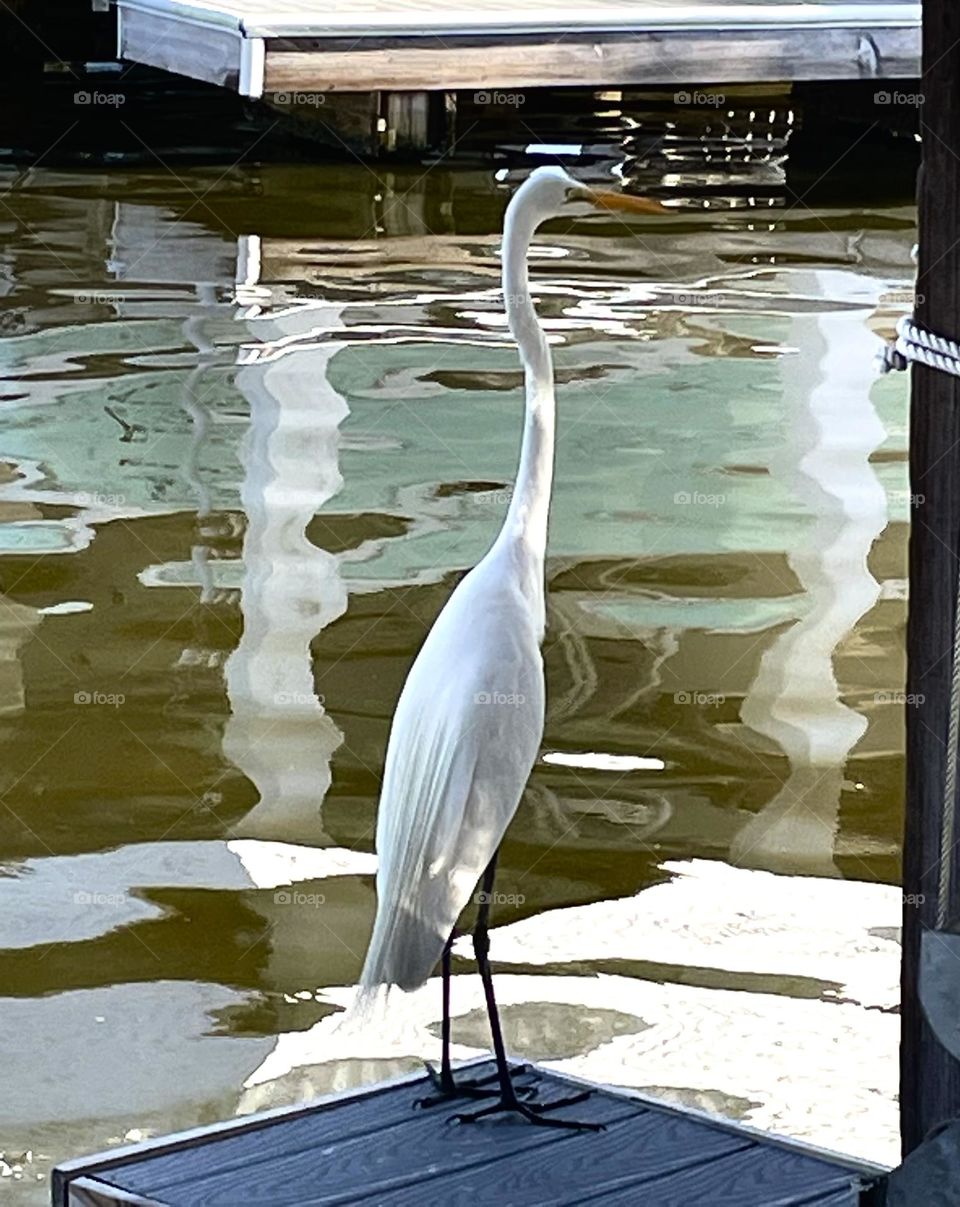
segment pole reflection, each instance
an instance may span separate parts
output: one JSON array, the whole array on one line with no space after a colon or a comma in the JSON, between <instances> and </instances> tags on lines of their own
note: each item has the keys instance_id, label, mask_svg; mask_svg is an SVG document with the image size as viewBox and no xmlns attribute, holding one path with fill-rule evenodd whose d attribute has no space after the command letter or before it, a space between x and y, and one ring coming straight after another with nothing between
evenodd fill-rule
<instances>
[{"instance_id":1,"label":"pole reflection","mask_svg":"<svg viewBox=\"0 0 960 1207\"><path fill-rule=\"evenodd\" d=\"M226 663L225 676L231 712L223 736L223 751L254 783L261 799L233 829L237 836L327 845L319 811L331 781L330 762L343 737L315 690L310 645L318 633L346 610L347 594L336 556L314 545L307 537L306 527L342 484L338 463L339 426L348 413L347 403L327 379L328 363L342 345L337 341L317 343L317 333L342 326L340 307L333 305L256 313L257 307L249 307L244 321L255 343L240 349L236 386L250 404L250 426L240 452L243 469L241 499L246 517L241 600L243 635Z\"/></svg>"},{"instance_id":2,"label":"pole reflection","mask_svg":"<svg viewBox=\"0 0 960 1207\"><path fill-rule=\"evenodd\" d=\"M867 718L842 702L834 666L835 651L879 598L880 587L867 566L867 555L887 523L887 497L868 459L886 436L870 396L876 341L866 322L877 297L865 295L865 279L848 272L826 270L802 275L796 289L828 301L818 313L792 316L790 343L811 351L782 362L786 437L771 468L801 500L814 519L801 546L787 550L787 561L804 590L808 608L763 654L757 676L744 698L740 717L755 732L773 740L787 756L791 769L779 792L732 839L730 857L736 865L837 877L833 855L846 760L867 729Z\"/></svg>"}]
</instances>

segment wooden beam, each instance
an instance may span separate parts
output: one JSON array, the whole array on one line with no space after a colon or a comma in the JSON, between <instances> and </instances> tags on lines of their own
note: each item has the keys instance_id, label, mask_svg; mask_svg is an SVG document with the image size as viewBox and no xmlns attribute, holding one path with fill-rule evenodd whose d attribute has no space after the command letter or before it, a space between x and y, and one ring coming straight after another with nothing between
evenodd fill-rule
<instances>
[{"instance_id":1,"label":"wooden beam","mask_svg":"<svg viewBox=\"0 0 960 1207\"><path fill-rule=\"evenodd\" d=\"M910 463L912 525L909 554L910 600L907 636L908 656L908 699L921 702L906 708L907 778L903 884L905 897L903 939L901 1079L901 1126L904 1154L914 1149L936 1123L960 1113L960 1065L938 1044L923 1015L917 991L921 933L935 925L939 882L939 848L951 684L953 633L960 541L960 381L939 371L915 366L912 381ZM923 0L924 103L922 114L923 159L920 177L920 239L917 316L921 324L946 337L960 339L960 217L955 200L960 196L960 7L955 0ZM953 883L957 885L957 848L953 848ZM958 902L953 901L950 912L956 917Z\"/></svg>"},{"instance_id":2,"label":"wooden beam","mask_svg":"<svg viewBox=\"0 0 960 1207\"><path fill-rule=\"evenodd\" d=\"M734 30L609 33L595 35L467 37L396 37L267 39L264 91L311 89L319 91L510 89L542 87L667 84L694 81L701 84L823 79L908 78L918 73L920 33L916 28L889 28L868 33L853 29Z\"/></svg>"}]
</instances>

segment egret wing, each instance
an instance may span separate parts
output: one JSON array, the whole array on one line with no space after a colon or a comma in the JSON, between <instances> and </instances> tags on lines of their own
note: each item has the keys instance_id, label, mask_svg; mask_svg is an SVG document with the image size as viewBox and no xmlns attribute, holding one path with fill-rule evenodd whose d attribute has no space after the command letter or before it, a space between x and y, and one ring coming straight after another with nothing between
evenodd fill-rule
<instances>
[{"instance_id":1,"label":"egret wing","mask_svg":"<svg viewBox=\"0 0 960 1207\"><path fill-rule=\"evenodd\" d=\"M363 977L365 986L389 981L411 989L429 976L457 919L498 846L518 804L538 750L543 728L543 667L535 636L527 625L504 626L502 616L492 629L481 621L473 636L480 655L440 662L448 668L443 676L431 674L443 645L443 629L432 631L409 677L397 709L389 743L378 820L378 914Z\"/></svg>"}]
</instances>

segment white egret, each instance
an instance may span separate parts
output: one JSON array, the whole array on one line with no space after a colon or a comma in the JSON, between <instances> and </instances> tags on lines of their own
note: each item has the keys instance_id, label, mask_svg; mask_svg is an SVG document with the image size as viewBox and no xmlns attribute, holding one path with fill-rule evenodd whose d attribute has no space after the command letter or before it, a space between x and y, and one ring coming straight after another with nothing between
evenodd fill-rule
<instances>
[{"instance_id":1,"label":"white egret","mask_svg":"<svg viewBox=\"0 0 960 1207\"><path fill-rule=\"evenodd\" d=\"M498 1103L462 1120L499 1110L515 1111L535 1122L577 1127L575 1122L543 1118L543 1108L522 1102L511 1080L493 991L487 932L498 847L515 812L538 753L544 726L545 682L540 646L545 628L544 563L554 461L555 403L552 358L530 296L526 253L539 224L584 201L604 209L659 213L664 207L649 199L586 187L557 166L535 169L512 197L505 216L502 256L502 282L507 319L524 367L526 406L520 461L512 498L500 533L483 559L462 579L434 623L408 675L395 712L387 749L377 828L377 914L361 979L362 994L390 984L409 991L422 985L443 959L443 1059L437 1081L442 1097L498 1095ZM450 946L456 922L483 875L473 944L484 989L498 1069L496 1090L453 1081L449 1056Z\"/></svg>"}]
</instances>

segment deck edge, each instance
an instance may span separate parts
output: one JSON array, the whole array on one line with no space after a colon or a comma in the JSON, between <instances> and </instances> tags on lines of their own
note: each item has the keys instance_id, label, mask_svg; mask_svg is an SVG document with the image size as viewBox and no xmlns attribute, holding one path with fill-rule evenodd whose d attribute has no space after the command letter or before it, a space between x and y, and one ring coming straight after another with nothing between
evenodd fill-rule
<instances>
[{"instance_id":1,"label":"deck edge","mask_svg":"<svg viewBox=\"0 0 960 1207\"><path fill-rule=\"evenodd\" d=\"M337 1091L303 1103L293 1104L193 1128L98 1153L70 1159L58 1164L52 1172L51 1191L54 1207L65 1207L70 1183L81 1176L95 1177L104 1170L124 1166L181 1149L267 1127L285 1119L299 1117L332 1108L345 1100L375 1096L424 1079L424 1071L417 1070L368 1085ZM511 1058L511 1065L524 1064L542 1074L581 1088L597 1090L617 1098L634 1101L648 1109L688 1119L760 1143L771 1144L803 1156L815 1158L876 1183L890 1173L890 1168L803 1141L723 1118L698 1109L662 1100L633 1088L591 1081L542 1063ZM490 1054L456 1063L458 1071L491 1064Z\"/></svg>"},{"instance_id":2,"label":"deck edge","mask_svg":"<svg viewBox=\"0 0 960 1207\"><path fill-rule=\"evenodd\" d=\"M544 1064L530 1066L579 1087L597 1089L617 1096L639 1101L646 1107L682 1116L738 1134L744 1134L757 1141L769 1143L849 1169L856 1169L874 1178L885 1177L892 1171L889 1167L779 1133L767 1131L749 1124L742 1123L695 1108L662 1100L634 1088L587 1080L576 1075Z\"/></svg>"}]
</instances>

